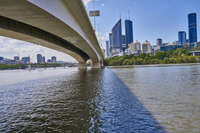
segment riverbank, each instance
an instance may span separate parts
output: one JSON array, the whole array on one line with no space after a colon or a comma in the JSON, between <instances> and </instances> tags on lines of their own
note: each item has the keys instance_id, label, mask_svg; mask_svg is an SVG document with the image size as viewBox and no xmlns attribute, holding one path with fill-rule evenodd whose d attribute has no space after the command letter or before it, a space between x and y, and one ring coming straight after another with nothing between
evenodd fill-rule
<instances>
[{"instance_id":1,"label":"riverbank","mask_svg":"<svg viewBox=\"0 0 200 133\"><path fill-rule=\"evenodd\" d=\"M139 65L146 65L163 64L175 64L192 63L200 63L200 56L194 56L190 55L190 51L186 49L178 49L174 51L163 52L163 51L158 52L154 55L150 54L141 54L136 56L134 55L126 55L118 57L118 56L113 57L105 59L105 66L114 66Z\"/></svg>"},{"instance_id":2,"label":"riverbank","mask_svg":"<svg viewBox=\"0 0 200 133\"><path fill-rule=\"evenodd\" d=\"M25 69L29 68L30 65L32 69L37 68L50 68L59 67L63 67L66 65L62 64L15 64L11 65L5 64L0 64L0 70L12 70Z\"/></svg>"},{"instance_id":3,"label":"riverbank","mask_svg":"<svg viewBox=\"0 0 200 133\"><path fill-rule=\"evenodd\" d=\"M9 64L0 64L0 70L12 70L21 69L25 69L27 66L23 64L7 65Z\"/></svg>"},{"instance_id":4,"label":"riverbank","mask_svg":"<svg viewBox=\"0 0 200 133\"><path fill-rule=\"evenodd\" d=\"M135 68L150 67L165 67L180 66L189 66L200 65L200 63L183 63L181 64L156 64L142 65L128 65L114 66L108 66L106 67L113 68Z\"/></svg>"}]
</instances>

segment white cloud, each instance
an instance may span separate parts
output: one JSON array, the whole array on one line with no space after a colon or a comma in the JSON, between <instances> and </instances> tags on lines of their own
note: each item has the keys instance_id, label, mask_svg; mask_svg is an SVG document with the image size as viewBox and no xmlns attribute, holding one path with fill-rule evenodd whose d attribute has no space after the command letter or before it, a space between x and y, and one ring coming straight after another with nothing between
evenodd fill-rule
<instances>
[{"instance_id":1,"label":"white cloud","mask_svg":"<svg viewBox=\"0 0 200 133\"><path fill-rule=\"evenodd\" d=\"M82 0L85 5L86 5L93 0Z\"/></svg>"},{"instance_id":2,"label":"white cloud","mask_svg":"<svg viewBox=\"0 0 200 133\"><path fill-rule=\"evenodd\" d=\"M103 3L100 5L104 7L106 5Z\"/></svg>"},{"instance_id":3,"label":"white cloud","mask_svg":"<svg viewBox=\"0 0 200 133\"><path fill-rule=\"evenodd\" d=\"M37 45L22 41L17 40L4 37L1 37L0 35L0 56L3 56L8 58L12 58L17 55L21 57L26 56L30 56L32 62L36 62L36 55L40 53L41 54L46 57L46 59L50 58L51 56L55 56L60 60L72 62L76 62L72 57L63 53L47 48ZM105 47L105 41L109 38L107 37L108 33L103 34L98 32L96 34L99 42L103 47L104 49ZM86 7L88 4L94 0L82 0ZM104 4L101 4L101 6L104 6ZM97 0L96 0L94 1L99 1Z\"/></svg>"},{"instance_id":4,"label":"white cloud","mask_svg":"<svg viewBox=\"0 0 200 133\"><path fill-rule=\"evenodd\" d=\"M102 48L103 47L105 50L105 43L108 39L109 32L107 32L103 34L99 32L96 32L96 35L99 42Z\"/></svg>"},{"instance_id":5,"label":"white cloud","mask_svg":"<svg viewBox=\"0 0 200 133\"><path fill-rule=\"evenodd\" d=\"M30 56L32 62L36 62L36 55L40 53L41 54L47 58L45 59L48 59L52 57L52 56L56 56L58 60L60 60L70 62L77 62L72 57L68 55L54 50L37 45L22 41L17 40L4 37L0 37L0 56L1 56L13 59L12 58L16 55L22 57L26 56Z\"/></svg>"}]
</instances>

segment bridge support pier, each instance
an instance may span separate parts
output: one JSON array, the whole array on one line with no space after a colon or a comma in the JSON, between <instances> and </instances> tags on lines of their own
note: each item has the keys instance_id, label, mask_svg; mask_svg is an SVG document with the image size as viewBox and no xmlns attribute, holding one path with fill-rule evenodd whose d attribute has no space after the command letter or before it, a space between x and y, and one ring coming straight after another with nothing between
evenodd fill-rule
<instances>
[{"instance_id":1,"label":"bridge support pier","mask_svg":"<svg viewBox=\"0 0 200 133\"><path fill-rule=\"evenodd\" d=\"M91 66L91 68L100 69L104 68L104 66L103 61L98 62L92 63L92 62L88 65ZM87 65L88 67L87 63L79 63L78 66L79 69L87 69Z\"/></svg>"},{"instance_id":2,"label":"bridge support pier","mask_svg":"<svg viewBox=\"0 0 200 133\"><path fill-rule=\"evenodd\" d=\"M104 68L104 66L102 62L96 62L98 63L94 63L92 66L92 68L96 68L100 69Z\"/></svg>"},{"instance_id":3,"label":"bridge support pier","mask_svg":"<svg viewBox=\"0 0 200 133\"><path fill-rule=\"evenodd\" d=\"M79 63L78 66L79 69L86 69L87 67L86 63Z\"/></svg>"}]
</instances>

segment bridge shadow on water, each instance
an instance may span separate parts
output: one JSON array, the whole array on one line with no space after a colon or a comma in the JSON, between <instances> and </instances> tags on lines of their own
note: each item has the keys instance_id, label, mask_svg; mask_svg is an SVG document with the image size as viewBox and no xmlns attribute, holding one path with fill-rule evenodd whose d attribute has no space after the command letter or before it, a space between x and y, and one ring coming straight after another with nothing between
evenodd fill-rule
<instances>
[{"instance_id":1,"label":"bridge shadow on water","mask_svg":"<svg viewBox=\"0 0 200 133\"><path fill-rule=\"evenodd\" d=\"M106 68L102 69L80 70L75 72L70 75L62 77L62 79L58 78L56 82L52 79L42 79L33 81L29 81L8 87L8 89L3 89L0 93L0 109L4 112L0 112L0 132L26 132L30 133L35 132L42 132L77 133L149 133L166 133L166 131L156 120L148 110L119 78L112 70Z\"/></svg>"},{"instance_id":2,"label":"bridge shadow on water","mask_svg":"<svg viewBox=\"0 0 200 133\"><path fill-rule=\"evenodd\" d=\"M88 96L88 99L84 99L87 101L88 108L87 110L89 123L88 128L89 129L85 128L84 132L92 132L121 133L168 133L156 120L151 113L139 100L130 90L118 77L111 69L106 68L102 70L94 69L88 70L87 72L83 70L79 72L80 80L82 80L81 87L85 89L79 90L81 95L86 94L83 98ZM83 126L80 130L84 129ZM87 127L84 123L83 125Z\"/></svg>"}]
</instances>

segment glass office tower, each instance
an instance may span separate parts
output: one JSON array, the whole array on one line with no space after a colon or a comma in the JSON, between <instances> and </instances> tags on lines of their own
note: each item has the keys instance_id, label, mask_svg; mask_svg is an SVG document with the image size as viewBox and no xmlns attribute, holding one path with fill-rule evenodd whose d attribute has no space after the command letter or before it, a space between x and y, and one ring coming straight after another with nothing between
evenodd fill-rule
<instances>
[{"instance_id":1,"label":"glass office tower","mask_svg":"<svg viewBox=\"0 0 200 133\"><path fill-rule=\"evenodd\" d=\"M112 33L109 33L109 39L110 47L112 47Z\"/></svg>"},{"instance_id":2,"label":"glass office tower","mask_svg":"<svg viewBox=\"0 0 200 133\"><path fill-rule=\"evenodd\" d=\"M112 30L112 48L115 49L122 49L122 33L121 22L121 18L115 25Z\"/></svg>"},{"instance_id":3,"label":"glass office tower","mask_svg":"<svg viewBox=\"0 0 200 133\"><path fill-rule=\"evenodd\" d=\"M133 41L133 22L130 20L125 20L125 25L126 39L126 46L128 49L128 44L132 43Z\"/></svg>"},{"instance_id":4,"label":"glass office tower","mask_svg":"<svg viewBox=\"0 0 200 133\"><path fill-rule=\"evenodd\" d=\"M188 21L189 35L189 43L192 44L196 42L197 42L197 17L196 13L192 13L188 15Z\"/></svg>"},{"instance_id":5,"label":"glass office tower","mask_svg":"<svg viewBox=\"0 0 200 133\"><path fill-rule=\"evenodd\" d=\"M187 38L186 40L186 32L185 31L182 31L178 32L178 37L179 45L183 46L186 42Z\"/></svg>"}]
</instances>

